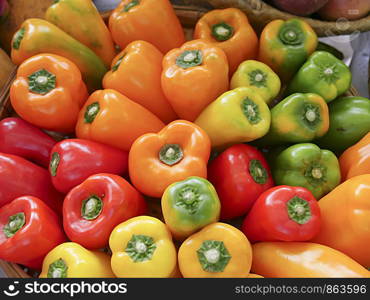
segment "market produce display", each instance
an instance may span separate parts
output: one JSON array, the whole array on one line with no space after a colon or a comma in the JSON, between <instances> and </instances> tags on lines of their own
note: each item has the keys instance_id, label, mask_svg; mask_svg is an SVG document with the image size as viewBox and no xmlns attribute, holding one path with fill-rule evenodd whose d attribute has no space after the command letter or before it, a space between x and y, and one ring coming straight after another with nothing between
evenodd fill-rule
<instances>
[{"instance_id":1,"label":"market produce display","mask_svg":"<svg viewBox=\"0 0 370 300\"><path fill-rule=\"evenodd\" d=\"M30 275L44 278L105 277L174 277L230 277L251 278L274 277L370 277L369 231L370 165L370 99L346 95L353 79L350 70L340 59L318 47L318 39L313 29L301 19L273 20L258 36L243 12L235 8L211 10L200 18L186 41L183 28L169 0L123 0L112 13L107 26L90 0L60 0L49 6L44 19L27 19L15 34L11 45L13 62L18 65L18 71L10 89L10 101L16 115L0 120L0 259L26 267ZM314 11L328 1L318 1ZM274 1L283 7L285 1Z\"/></svg>"}]
</instances>

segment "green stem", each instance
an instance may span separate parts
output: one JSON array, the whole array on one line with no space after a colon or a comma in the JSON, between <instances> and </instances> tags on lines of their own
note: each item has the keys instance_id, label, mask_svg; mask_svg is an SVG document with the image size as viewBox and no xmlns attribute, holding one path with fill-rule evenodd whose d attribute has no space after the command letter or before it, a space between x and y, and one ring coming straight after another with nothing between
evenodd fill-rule
<instances>
[{"instance_id":1,"label":"green stem","mask_svg":"<svg viewBox=\"0 0 370 300\"><path fill-rule=\"evenodd\" d=\"M96 195L91 195L90 197L84 200L83 200L81 208L81 216L86 220L93 220L95 219L101 214L103 206L103 202L101 198Z\"/></svg>"},{"instance_id":2,"label":"green stem","mask_svg":"<svg viewBox=\"0 0 370 300\"><path fill-rule=\"evenodd\" d=\"M50 164L50 172L53 177L55 177L56 176L58 167L60 162L60 156L58 152L54 152L51 157Z\"/></svg>"},{"instance_id":3,"label":"green stem","mask_svg":"<svg viewBox=\"0 0 370 300\"><path fill-rule=\"evenodd\" d=\"M248 73L249 79L249 81L252 86L263 87L267 87L267 74L261 70L260 69L256 69Z\"/></svg>"},{"instance_id":4,"label":"green stem","mask_svg":"<svg viewBox=\"0 0 370 300\"><path fill-rule=\"evenodd\" d=\"M220 42L228 40L233 36L234 32L234 28L228 24L223 22L222 22L212 26L212 34L215 39Z\"/></svg>"},{"instance_id":5,"label":"green stem","mask_svg":"<svg viewBox=\"0 0 370 300\"><path fill-rule=\"evenodd\" d=\"M266 169L264 168L259 160L254 159L250 161L249 166L249 171L254 181L259 184L265 184L268 178L268 174Z\"/></svg>"},{"instance_id":6,"label":"green stem","mask_svg":"<svg viewBox=\"0 0 370 300\"><path fill-rule=\"evenodd\" d=\"M56 88L56 76L52 73L44 69L40 70L35 72L28 76L28 79L29 91L39 94L43 95L46 94Z\"/></svg>"},{"instance_id":7,"label":"green stem","mask_svg":"<svg viewBox=\"0 0 370 300\"><path fill-rule=\"evenodd\" d=\"M124 6L123 11L123 12L127 12L133 8L134 7L140 4L140 1L138 0L134 0L132 1L126 5Z\"/></svg>"},{"instance_id":8,"label":"green stem","mask_svg":"<svg viewBox=\"0 0 370 300\"><path fill-rule=\"evenodd\" d=\"M167 165L171 166L179 162L183 159L183 152L181 147L177 144L166 144L160 149L159 154L159 160L163 163Z\"/></svg>"},{"instance_id":9,"label":"green stem","mask_svg":"<svg viewBox=\"0 0 370 300\"><path fill-rule=\"evenodd\" d=\"M311 104L307 104L304 108L303 117L304 122L310 127L313 128L321 121L320 108L316 105Z\"/></svg>"},{"instance_id":10,"label":"green stem","mask_svg":"<svg viewBox=\"0 0 370 300\"><path fill-rule=\"evenodd\" d=\"M201 247L197 250L197 254L200 265L201 264L203 271L215 273L218 272L223 272L225 268L229 262L231 258L231 256L228 251L223 242L221 241L207 240L202 243Z\"/></svg>"},{"instance_id":11,"label":"green stem","mask_svg":"<svg viewBox=\"0 0 370 300\"><path fill-rule=\"evenodd\" d=\"M154 253L157 247L152 237L144 235L133 235L129 242L127 244L125 251L131 258L135 263L138 262L143 262L149 260L151 260Z\"/></svg>"},{"instance_id":12,"label":"green stem","mask_svg":"<svg viewBox=\"0 0 370 300\"><path fill-rule=\"evenodd\" d=\"M241 108L244 114L250 123L254 125L260 122L261 120L260 114L258 106L255 102L248 98L246 98L242 101L241 106Z\"/></svg>"},{"instance_id":13,"label":"green stem","mask_svg":"<svg viewBox=\"0 0 370 300\"><path fill-rule=\"evenodd\" d=\"M304 34L302 30L298 27L294 25L285 23L281 28L279 32L279 37L280 41L286 45L289 45L294 46L302 44L304 40Z\"/></svg>"},{"instance_id":14,"label":"green stem","mask_svg":"<svg viewBox=\"0 0 370 300\"><path fill-rule=\"evenodd\" d=\"M182 68L186 69L192 67L198 66L202 64L203 60L202 53L200 50L191 50L189 51L185 51L177 57L176 62L177 65Z\"/></svg>"},{"instance_id":15,"label":"green stem","mask_svg":"<svg viewBox=\"0 0 370 300\"><path fill-rule=\"evenodd\" d=\"M68 267L65 261L61 258L60 258L49 265L47 276L49 278L66 278L67 276Z\"/></svg>"},{"instance_id":16,"label":"green stem","mask_svg":"<svg viewBox=\"0 0 370 300\"><path fill-rule=\"evenodd\" d=\"M3 231L6 237L9 238L15 235L25 224L25 214L22 212L13 215L9 217L8 222L3 228Z\"/></svg>"},{"instance_id":17,"label":"green stem","mask_svg":"<svg viewBox=\"0 0 370 300\"><path fill-rule=\"evenodd\" d=\"M181 189L178 193L176 199L176 206L180 206L186 209L190 215L197 213L199 204L201 199L200 193L196 186L187 185Z\"/></svg>"},{"instance_id":18,"label":"green stem","mask_svg":"<svg viewBox=\"0 0 370 300\"><path fill-rule=\"evenodd\" d=\"M87 106L84 116L84 122L87 123L92 123L95 119L100 110L100 106L99 102L94 102Z\"/></svg>"},{"instance_id":19,"label":"green stem","mask_svg":"<svg viewBox=\"0 0 370 300\"><path fill-rule=\"evenodd\" d=\"M286 207L287 205L287 210L289 218L297 223L302 225L307 223L311 218L311 216L312 216L310 207L308 201L299 197L295 196L287 202Z\"/></svg>"},{"instance_id":20,"label":"green stem","mask_svg":"<svg viewBox=\"0 0 370 300\"><path fill-rule=\"evenodd\" d=\"M18 50L20 47L21 42L24 37L26 31L25 28L21 28L15 33L13 43L12 45L13 49Z\"/></svg>"},{"instance_id":21,"label":"green stem","mask_svg":"<svg viewBox=\"0 0 370 300\"><path fill-rule=\"evenodd\" d=\"M113 67L112 68L112 72L113 72L117 71L123 60L126 55L126 53L124 53L117 61Z\"/></svg>"}]
</instances>

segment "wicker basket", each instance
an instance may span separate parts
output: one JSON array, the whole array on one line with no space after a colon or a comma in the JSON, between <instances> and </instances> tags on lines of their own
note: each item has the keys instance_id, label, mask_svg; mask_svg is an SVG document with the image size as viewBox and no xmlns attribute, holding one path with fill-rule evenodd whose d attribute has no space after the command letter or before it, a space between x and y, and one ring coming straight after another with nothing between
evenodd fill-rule
<instances>
[{"instance_id":1,"label":"wicker basket","mask_svg":"<svg viewBox=\"0 0 370 300\"><path fill-rule=\"evenodd\" d=\"M188 5L189 6L182 6L174 5L176 12L180 19L187 35L190 40L193 31L190 29L196 22L207 10L205 7ZM0 120L7 117L16 115L11 106L9 96L9 92L11 84L13 81L16 74L16 67L9 73L9 78L4 88L0 93ZM36 272L30 272L26 269L16 264L10 263L0 260L0 268L8 277L17 278L28 278L37 276ZM163 220L162 213L157 201L152 201L148 198L149 213ZM356 89L352 88L346 93L349 95L357 95ZM241 219L231 221L233 225L238 227L241 223ZM103 14L104 19L108 17L110 12ZM234 5L237 7L243 7L243 5ZM232 2L245 2L243 1L229 1ZM258 1L245 1L248 2L260 2ZM218 1L221 2L229 2L227 1ZM217 1L209 1L210 3Z\"/></svg>"}]
</instances>

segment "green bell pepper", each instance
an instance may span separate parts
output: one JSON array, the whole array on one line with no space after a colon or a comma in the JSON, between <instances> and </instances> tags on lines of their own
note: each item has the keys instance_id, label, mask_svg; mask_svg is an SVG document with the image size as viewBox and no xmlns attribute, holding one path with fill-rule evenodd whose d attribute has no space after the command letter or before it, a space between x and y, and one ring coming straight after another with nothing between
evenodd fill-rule
<instances>
[{"instance_id":1,"label":"green bell pepper","mask_svg":"<svg viewBox=\"0 0 370 300\"><path fill-rule=\"evenodd\" d=\"M356 143L365 135L370 131L370 99L357 96L350 96L337 99L329 104L330 118L330 124L328 132L321 138L314 142L321 147L332 150L338 154Z\"/></svg>"},{"instance_id":2,"label":"green bell pepper","mask_svg":"<svg viewBox=\"0 0 370 300\"><path fill-rule=\"evenodd\" d=\"M207 225L218 221L220 213L221 205L216 191L212 184L208 180L198 177L192 176L182 181L176 182L167 187L162 197L161 203L164 219L173 236L179 240L183 240L198 230Z\"/></svg>"},{"instance_id":3,"label":"green bell pepper","mask_svg":"<svg viewBox=\"0 0 370 300\"><path fill-rule=\"evenodd\" d=\"M321 96L311 93L304 94L300 93L296 93L284 99L271 109L271 124L269 133L256 142L259 145L272 145L288 143L295 143L308 142L324 135L327 131L329 127L329 112L327 103L325 101Z\"/></svg>"},{"instance_id":4,"label":"green bell pepper","mask_svg":"<svg viewBox=\"0 0 370 300\"><path fill-rule=\"evenodd\" d=\"M319 199L337 186L340 182L341 177L339 163L337 157L330 150L321 150L317 145L309 143L301 143L289 147L278 154L274 161L272 170L274 180L277 185L299 186L304 187L311 191L315 198Z\"/></svg>"},{"instance_id":5,"label":"green bell pepper","mask_svg":"<svg viewBox=\"0 0 370 300\"><path fill-rule=\"evenodd\" d=\"M330 53L325 51L315 51L302 66L296 74L290 83L287 90L287 94L291 94L297 92L307 92L319 94L321 96L328 102L333 100L348 90L351 84L352 75L349 68L340 60Z\"/></svg>"}]
</instances>

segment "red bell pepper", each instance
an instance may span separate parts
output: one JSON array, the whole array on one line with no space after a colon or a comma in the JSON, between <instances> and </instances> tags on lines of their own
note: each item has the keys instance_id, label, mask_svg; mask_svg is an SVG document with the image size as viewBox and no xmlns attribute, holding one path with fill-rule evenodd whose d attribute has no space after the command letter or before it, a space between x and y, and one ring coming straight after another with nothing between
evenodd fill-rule
<instances>
[{"instance_id":1,"label":"red bell pepper","mask_svg":"<svg viewBox=\"0 0 370 300\"><path fill-rule=\"evenodd\" d=\"M63 223L65 231L70 240L79 244L89 249L96 249L105 247L108 243L111 232L117 225L133 217L141 215L146 212L146 204L144 199L139 192L120 176L106 173L102 173L91 176L82 183L71 190L65 198L63 206Z\"/></svg>"},{"instance_id":2,"label":"red bell pepper","mask_svg":"<svg viewBox=\"0 0 370 300\"><path fill-rule=\"evenodd\" d=\"M19 118L9 117L11 118L6 118L0 121L0 152L16 155L20 156L46 168L48 167L51 148L58 142L52 138L37 127Z\"/></svg>"},{"instance_id":3,"label":"red bell pepper","mask_svg":"<svg viewBox=\"0 0 370 300\"><path fill-rule=\"evenodd\" d=\"M36 197L40 199L44 202L51 208L60 214L62 210L63 195L57 192L53 186L48 171L41 167L30 162L24 158L9 154L0 153L0 207L1 207L18 197L27 195Z\"/></svg>"},{"instance_id":4,"label":"red bell pepper","mask_svg":"<svg viewBox=\"0 0 370 300\"><path fill-rule=\"evenodd\" d=\"M56 189L61 192L66 194L74 187L81 183L90 176L99 173L123 174L127 172L128 166L128 152L114 148L110 146L89 140L77 139L67 139L60 142L54 146L51 152L51 159L49 167L49 170L52 177L52 181Z\"/></svg>"},{"instance_id":5,"label":"red bell pepper","mask_svg":"<svg viewBox=\"0 0 370 300\"><path fill-rule=\"evenodd\" d=\"M229 219L241 216L247 213L262 192L272 187L274 184L269 167L262 153L255 148L251 146L243 144L237 144L229 148L222 153L211 162L208 169L208 179L215 187L221 202L221 219Z\"/></svg>"},{"instance_id":6,"label":"red bell pepper","mask_svg":"<svg viewBox=\"0 0 370 300\"><path fill-rule=\"evenodd\" d=\"M24 196L16 199L10 203L0 208L0 259L10 262L21 264L33 269L40 269L45 255L55 247L60 244L66 241L58 216L42 201L36 197L28 196Z\"/></svg>"},{"instance_id":7,"label":"red bell pepper","mask_svg":"<svg viewBox=\"0 0 370 300\"><path fill-rule=\"evenodd\" d=\"M242 230L251 242L260 241L268 242L273 241L306 241L311 239L320 231L321 219L320 209L317 201L309 190L303 187L281 186L277 186L268 190L261 194L244 220Z\"/></svg>"}]
</instances>

